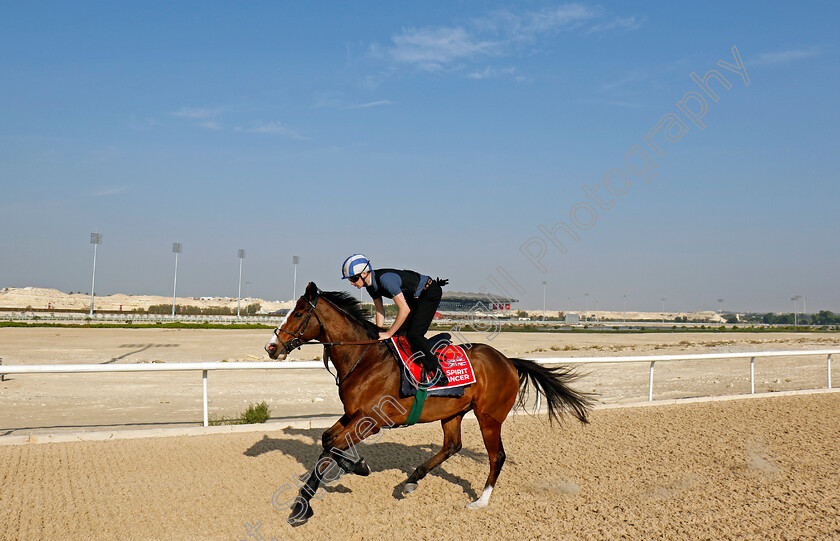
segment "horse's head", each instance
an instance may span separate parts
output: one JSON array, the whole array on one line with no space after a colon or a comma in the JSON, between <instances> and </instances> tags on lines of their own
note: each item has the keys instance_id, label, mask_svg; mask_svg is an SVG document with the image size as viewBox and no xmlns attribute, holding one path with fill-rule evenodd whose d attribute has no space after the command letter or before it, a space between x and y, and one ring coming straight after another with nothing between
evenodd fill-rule
<instances>
[{"instance_id":1,"label":"horse's head","mask_svg":"<svg viewBox=\"0 0 840 541\"><path fill-rule=\"evenodd\" d=\"M275 329L274 334L270 341L266 344L265 349L271 359L283 360L292 351L302 344L318 337L321 332L321 325L315 310L318 300L319 294L317 286L311 281L305 292L298 300L294 306L287 314L282 323Z\"/></svg>"}]
</instances>

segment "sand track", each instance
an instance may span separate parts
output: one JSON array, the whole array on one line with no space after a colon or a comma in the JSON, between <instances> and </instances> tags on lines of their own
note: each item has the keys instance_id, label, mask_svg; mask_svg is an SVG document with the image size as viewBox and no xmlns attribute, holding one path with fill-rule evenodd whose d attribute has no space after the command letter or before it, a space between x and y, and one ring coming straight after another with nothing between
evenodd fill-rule
<instances>
[{"instance_id":1,"label":"sand track","mask_svg":"<svg viewBox=\"0 0 840 541\"><path fill-rule=\"evenodd\" d=\"M243 525L261 523L259 533L266 539L365 539L398 535L437 540L452 536L485 539L840 539L840 445L836 423L840 413L840 393L596 410L588 427L569 421L552 429L544 419L518 415L505 422L503 434L508 460L488 509L467 512L463 506L480 494L489 467L476 422L464 422L464 450L422 481L419 490L405 499L394 498L395 487L440 444L441 432L438 423L387 432L377 444L359 446L374 471L368 478L345 476L313 504L316 514L306 526L293 530L284 523L288 513L272 509L272 493L311 467L318 454L320 429L34 445L0 446L0 521L3 539L252 539Z\"/></svg>"}]
</instances>

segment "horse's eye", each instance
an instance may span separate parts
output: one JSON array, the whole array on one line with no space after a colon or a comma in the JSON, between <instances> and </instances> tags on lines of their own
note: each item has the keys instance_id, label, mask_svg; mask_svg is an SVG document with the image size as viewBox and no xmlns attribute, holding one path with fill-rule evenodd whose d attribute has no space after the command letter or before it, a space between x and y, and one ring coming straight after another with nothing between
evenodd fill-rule
<instances>
[{"instance_id":1,"label":"horse's eye","mask_svg":"<svg viewBox=\"0 0 840 541\"><path fill-rule=\"evenodd\" d=\"M295 318L299 318L302 317L302 313L298 312L299 313L295 313L294 316Z\"/></svg>"}]
</instances>

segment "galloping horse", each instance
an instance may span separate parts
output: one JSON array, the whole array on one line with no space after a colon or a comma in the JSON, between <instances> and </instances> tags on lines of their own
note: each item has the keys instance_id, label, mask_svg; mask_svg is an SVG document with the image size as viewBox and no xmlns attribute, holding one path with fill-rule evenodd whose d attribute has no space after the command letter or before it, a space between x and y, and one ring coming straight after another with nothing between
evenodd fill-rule
<instances>
[{"instance_id":1,"label":"galloping horse","mask_svg":"<svg viewBox=\"0 0 840 541\"><path fill-rule=\"evenodd\" d=\"M345 292L321 292L314 283L309 283L304 294L286 316L265 348L270 358L281 359L304 343L316 340L325 346L325 360L330 357L337 371L336 381L345 414L322 435L323 452L296 499L288 522L295 527L303 524L314 514L309 503L322 481L328 484L345 473L368 475L371 471L355 449L356 444L379 432L382 427L394 427L404 425L415 397L400 398L401 369L385 342L377 341L379 328L369 321L358 300ZM567 368L550 369L524 359L510 359L489 345L473 344L466 347L476 378L460 398L428 396L418 422L441 421L444 437L442 449L413 472L402 489L405 494L415 491L418 482L434 468L461 449L461 420L469 410L475 412L489 457L490 471L482 495L466 507L477 508L486 506L505 460L500 428L517 400L523 402L530 381L546 398L550 420L568 411L585 424L591 401L588 395L571 389L568 385L576 376Z\"/></svg>"}]
</instances>

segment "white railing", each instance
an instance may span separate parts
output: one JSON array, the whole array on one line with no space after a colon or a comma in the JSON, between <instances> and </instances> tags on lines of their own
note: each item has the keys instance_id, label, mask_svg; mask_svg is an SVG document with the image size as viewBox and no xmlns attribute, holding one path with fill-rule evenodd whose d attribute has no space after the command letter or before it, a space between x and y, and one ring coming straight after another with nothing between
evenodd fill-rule
<instances>
[{"instance_id":1,"label":"white railing","mask_svg":"<svg viewBox=\"0 0 840 541\"><path fill-rule=\"evenodd\" d=\"M195 371L202 370L203 390L203 425L208 427L208 406L207 373L213 370L277 369L323 368L323 363L312 361L302 362L237 362L233 363L223 362L178 363L162 364L133 364L111 365L88 364L46 365L34 365L0 366L0 374L87 373L118 372Z\"/></svg>"},{"instance_id":2,"label":"white railing","mask_svg":"<svg viewBox=\"0 0 840 541\"><path fill-rule=\"evenodd\" d=\"M217 362L103 365L98 364L36 365L0 365L0 375L11 374L60 373L81 373L163 371L202 371L203 391L203 424L208 427L208 404L207 377L208 371L217 370L280 369L323 369L322 361L268 362L256 362ZM754 364L756 358L771 357L792 357L825 355L827 366L827 388L832 389L831 366L832 355L840 354L840 349L825 349L821 350L781 351L644 356L600 357L572 357L528 358L540 364L552 365L559 364L632 363L649 363L649 387L648 400L653 401L653 388L654 366L656 362L733 359L750 358L750 394L755 393L754 376ZM536 396L536 410L540 408L540 394Z\"/></svg>"},{"instance_id":3,"label":"white railing","mask_svg":"<svg viewBox=\"0 0 840 541\"><path fill-rule=\"evenodd\" d=\"M755 359L761 357L805 356L826 355L827 373L827 388L832 389L831 368L832 355L840 354L840 349L824 349L822 350L776 351L729 353L644 356L598 357L564 357L542 358L526 358L541 364L579 364L602 363L649 363L649 386L648 401L653 401L653 383L655 363L659 361L675 361L737 359L750 358L750 393L755 394L754 369ZM540 399L539 393L536 399L536 406L539 410Z\"/></svg>"}]
</instances>

